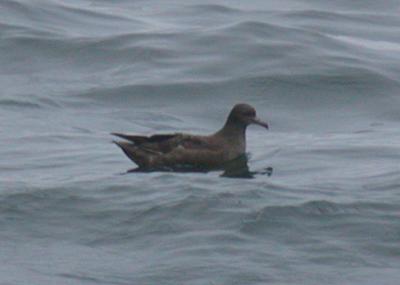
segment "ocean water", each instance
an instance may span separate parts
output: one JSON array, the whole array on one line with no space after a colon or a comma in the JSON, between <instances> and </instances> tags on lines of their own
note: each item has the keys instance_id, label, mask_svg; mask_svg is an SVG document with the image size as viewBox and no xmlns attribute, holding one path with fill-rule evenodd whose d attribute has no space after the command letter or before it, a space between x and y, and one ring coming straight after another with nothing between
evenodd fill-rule
<instances>
[{"instance_id":1,"label":"ocean water","mask_svg":"<svg viewBox=\"0 0 400 285\"><path fill-rule=\"evenodd\" d=\"M0 285L61 284L194 284L329 284L398 285L400 273L400 2L392 0L320 1L313 0L223 1L177 1L1 0L0 8ZM246 130L250 170L256 172L271 168L272 175L255 174L253 179L221 177L221 172L197 173L154 172L125 174L134 165L112 142L111 132L155 133L182 132L208 134L221 127L231 107L240 101L255 105L259 117L269 122L270 131L255 126Z\"/></svg>"}]
</instances>

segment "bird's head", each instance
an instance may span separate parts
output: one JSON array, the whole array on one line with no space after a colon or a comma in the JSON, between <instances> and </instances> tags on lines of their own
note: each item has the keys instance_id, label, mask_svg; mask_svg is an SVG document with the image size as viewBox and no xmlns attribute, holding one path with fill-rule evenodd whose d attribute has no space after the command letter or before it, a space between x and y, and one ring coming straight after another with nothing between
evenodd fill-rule
<instances>
[{"instance_id":1,"label":"bird's head","mask_svg":"<svg viewBox=\"0 0 400 285\"><path fill-rule=\"evenodd\" d=\"M269 128L268 124L258 118L257 117L255 108L247 104L242 103L240 104L236 104L231 111L228 117L227 123L228 122L229 123L238 124L242 126L246 127L251 124L254 124L259 125L267 129Z\"/></svg>"}]
</instances>

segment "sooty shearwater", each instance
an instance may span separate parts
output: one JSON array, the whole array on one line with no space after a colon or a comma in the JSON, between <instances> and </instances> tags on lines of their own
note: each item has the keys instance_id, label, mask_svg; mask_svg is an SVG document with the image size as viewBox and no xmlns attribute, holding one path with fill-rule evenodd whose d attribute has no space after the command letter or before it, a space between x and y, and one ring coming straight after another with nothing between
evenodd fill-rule
<instances>
[{"instance_id":1,"label":"sooty shearwater","mask_svg":"<svg viewBox=\"0 0 400 285\"><path fill-rule=\"evenodd\" d=\"M146 136L118 133L111 133L128 141L114 141L132 161L136 163L141 170L156 170L167 169L172 170L186 168L201 169L205 170L218 169L228 162L246 154L246 145L245 132L248 125L253 124L259 125L268 129L268 124L257 118L255 109L250 105L241 103L234 106L229 115L224 126L220 130L213 134L207 136L178 133L172 134L157 134L150 136Z\"/></svg>"}]
</instances>

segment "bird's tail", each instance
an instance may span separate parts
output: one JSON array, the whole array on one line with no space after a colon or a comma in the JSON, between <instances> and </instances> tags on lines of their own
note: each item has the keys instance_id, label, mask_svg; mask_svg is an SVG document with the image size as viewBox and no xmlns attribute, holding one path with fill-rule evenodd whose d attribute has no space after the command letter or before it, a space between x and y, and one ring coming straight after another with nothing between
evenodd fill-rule
<instances>
[{"instance_id":1,"label":"bird's tail","mask_svg":"<svg viewBox=\"0 0 400 285\"><path fill-rule=\"evenodd\" d=\"M135 145L129 142L117 141L113 141L116 145L120 147L125 154L135 163L141 168L145 168L149 166L150 158L149 154L144 151Z\"/></svg>"}]
</instances>

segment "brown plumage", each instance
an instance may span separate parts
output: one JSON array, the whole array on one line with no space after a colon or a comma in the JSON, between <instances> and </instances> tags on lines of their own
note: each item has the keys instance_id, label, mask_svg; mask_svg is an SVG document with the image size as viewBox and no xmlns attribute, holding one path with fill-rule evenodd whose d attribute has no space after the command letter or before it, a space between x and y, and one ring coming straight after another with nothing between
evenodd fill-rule
<instances>
[{"instance_id":1,"label":"brown plumage","mask_svg":"<svg viewBox=\"0 0 400 285\"><path fill-rule=\"evenodd\" d=\"M111 133L114 135L122 138L128 141L114 141L124 152L130 159L138 165L140 169L178 169L182 168L205 169L207 170L220 168L226 163L244 154L246 146L245 135L246 127L251 124L256 124L264 127L268 129L268 125L257 118L255 109L251 106L247 104L237 104L232 109L223 128L211 135L207 136L192 135L179 133L171 134L158 134L151 136L132 135L120 133Z\"/></svg>"}]
</instances>

